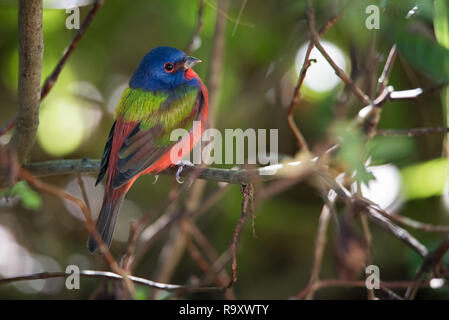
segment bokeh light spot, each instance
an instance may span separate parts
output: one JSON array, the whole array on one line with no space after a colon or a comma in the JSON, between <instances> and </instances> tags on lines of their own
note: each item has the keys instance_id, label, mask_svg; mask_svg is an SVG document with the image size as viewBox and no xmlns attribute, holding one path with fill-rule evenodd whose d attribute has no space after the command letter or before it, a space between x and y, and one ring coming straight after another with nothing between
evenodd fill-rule
<instances>
[{"instance_id":1,"label":"bokeh light spot","mask_svg":"<svg viewBox=\"0 0 449 320\"><path fill-rule=\"evenodd\" d=\"M321 93L329 91L338 85L341 81L336 75L333 69L319 51L314 47L311 52L310 59L315 59L316 61L309 68L304 81L303 85L314 92ZM347 64L345 55L341 49L332 43L324 40L320 40L322 45L326 51L339 67L347 72ZM304 60L308 45L308 43L304 43L300 48L296 56L295 64L297 76L299 76Z\"/></svg>"},{"instance_id":2,"label":"bokeh light spot","mask_svg":"<svg viewBox=\"0 0 449 320\"><path fill-rule=\"evenodd\" d=\"M66 99L58 99L54 100L49 100L42 109L40 113L40 123L38 133L38 141L42 148L48 153L55 156L60 156L68 154L72 152L81 144L84 130L84 125L81 111L78 106L71 101Z\"/></svg>"},{"instance_id":3,"label":"bokeh light spot","mask_svg":"<svg viewBox=\"0 0 449 320\"><path fill-rule=\"evenodd\" d=\"M378 204L380 208L384 209L395 210L400 203L400 195L402 183L400 172L395 166L388 164L387 165L373 166L367 168L367 171L371 173L376 179L369 181L368 186L362 184L361 189L362 195L366 198Z\"/></svg>"}]
</instances>

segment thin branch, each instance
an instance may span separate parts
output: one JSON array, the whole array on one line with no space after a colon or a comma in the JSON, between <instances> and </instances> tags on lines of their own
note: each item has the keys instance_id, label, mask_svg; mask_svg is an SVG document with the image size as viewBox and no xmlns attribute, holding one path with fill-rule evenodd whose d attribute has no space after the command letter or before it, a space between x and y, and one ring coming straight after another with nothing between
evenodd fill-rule
<instances>
[{"instance_id":1,"label":"thin branch","mask_svg":"<svg viewBox=\"0 0 449 320\"><path fill-rule=\"evenodd\" d=\"M362 228L364 234L367 250L367 254L368 256L366 260L366 265L371 265L372 263L373 256L372 249L372 234L370 230L369 224L365 215L360 215L360 217ZM368 295L368 299L371 300L375 300L376 298L375 294L374 289L370 288L367 288Z\"/></svg>"},{"instance_id":2,"label":"thin branch","mask_svg":"<svg viewBox=\"0 0 449 320\"><path fill-rule=\"evenodd\" d=\"M393 45L390 51L386 62L382 73L378 80L378 84L377 95L378 96L384 91L388 83L388 79L392 69L395 60L397 56L397 49L396 45Z\"/></svg>"},{"instance_id":3,"label":"thin branch","mask_svg":"<svg viewBox=\"0 0 449 320\"><path fill-rule=\"evenodd\" d=\"M88 230L94 237L99 246L100 251L111 268L114 271L122 275L128 275L119 266L114 258L111 254L101 238L96 228L90 212L84 201L83 201L60 189L51 185L45 183L36 178L26 170L22 168L20 172L21 177L29 183L33 187L42 192L53 195L61 199L64 199L71 202L79 207L86 221L85 225ZM125 278L124 280L127 286L129 293L134 297L134 289L132 283Z\"/></svg>"},{"instance_id":4,"label":"thin branch","mask_svg":"<svg viewBox=\"0 0 449 320\"><path fill-rule=\"evenodd\" d=\"M287 121L289 126L297 141L299 148L303 151L309 151L308 145L304 137L294 121L294 108L300 100L300 91L301 87L306 75L307 71L311 64L311 60L309 58L311 52L313 48L312 42L310 42L305 56L303 65L301 69L299 78L292 97L291 102L288 109L287 116Z\"/></svg>"},{"instance_id":5,"label":"thin branch","mask_svg":"<svg viewBox=\"0 0 449 320\"><path fill-rule=\"evenodd\" d=\"M229 6L229 0L218 0L218 7L216 17L216 21L210 57L211 57L208 73L208 79L209 111L209 118L208 120L211 127L214 127L217 111L219 95L219 90L222 78L223 61L225 48L226 32L227 22L223 13L227 13Z\"/></svg>"},{"instance_id":6,"label":"thin branch","mask_svg":"<svg viewBox=\"0 0 449 320\"><path fill-rule=\"evenodd\" d=\"M242 15L247 2L247 0L243 0L243 2L238 14L238 16L234 25L232 33L232 37L234 37L236 33L238 27L240 23L240 20Z\"/></svg>"},{"instance_id":7,"label":"thin branch","mask_svg":"<svg viewBox=\"0 0 449 320\"><path fill-rule=\"evenodd\" d=\"M319 279L324 251L327 240L327 235L326 235L331 215L329 205L324 204L321 212L319 220L319 224L317 234L315 240L315 244L313 265L308 286L314 286ZM314 290L313 292L312 290L307 294L306 299L309 300L313 299Z\"/></svg>"},{"instance_id":8,"label":"thin branch","mask_svg":"<svg viewBox=\"0 0 449 320\"><path fill-rule=\"evenodd\" d=\"M335 287L344 287L348 288L355 287L366 287L366 282L362 280L356 280L334 279L324 279L326 280L321 280L315 283L314 287L309 286L305 288L300 292L292 298L295 299L303 299L309 292L311 290L317 291L324 288ZM380 281L380 288L393 288L404 289L410 286L414 281ZM429 282L420 283L420 287L428 287L430 286Z\"/></svg>"},{"instance_id":9,"label":"thin branch","mask_svg":"<svg viewBox=\"0 0 449 320\"><path fill-rule=\"evenodd\" d=\"M347 74L336 64L323 47L320 42L320 37L316 30L315 23L315 16L313 8L310 0L309 2L308 18L309 24L309 28L311 32L312 36L312 40L315 46L334 70L336 74L352 91L357 98L365 105L371 105L372 103L367 95L359 88L355 85Z\"/></svg>"},{"instance_id":10,"label":"thin branch","mask_svg":"<svg viewBox=\"0 0 449 320\"><path fill-rule=\"evenodd\" d=\"M232 259L232 263L231 267L232 271L231 279L229 283L225 288L230 288L236 282L237 278L237 246L238 240L241 230L245 223L248 213L251 213L253 209L254 191L253 187L250 183L249 185L241 185L241 192L243 197L242 204L242 208L241 215L237 223L233 233L232 242L229 249Z\"/></svg>"},{"instance_id":11,"label":"thin branch","mask_svg":"<svg viewBox=\"0 0 449 320\"><path fill-rule=\"evenodd\" d=\"M427 248L408 232L404 229L391 222L391 221L381 214L373 207L363 203L364 208L364 212L368 215L368 218L388 232L395 236L397 238L405 243L422 257L425 258L428 254ZM359 205L362 202L358 202Z\"/></svg>"},{"instance_id":12,"label":"thin branch","mask_svg":"<svg viewBox=\"0 0 449 320\"><path fill-rule=\"evenodd\" d=\"M4 135L10 131L15 127L15 119L12 119L1 128L0 129L0 137Z\"/></svg>"},{"instance_id":13,"label":"thin branch","mask_svg":"<svg viewBox=\"0 0 449 320\"><path fill-rule=\"evenodd\" d=\"M219 5L218 7L216 6L211 2L207 0L205 0L206 4L217 12L217 15L220 15L224 19L233 23L248 27L254 27L254 24L251 23L238 21L238 20L230 16L227 12L227 7L226 10L223 8L222 9Z\"/></svg>"},{"instance_id":14,"label":"thin branch","mask_svg":"<svg viewBox=\"0 0 449 320\"><path fill-rule=\"evenodd\" d=\"M244 184L259 180L262 181L269 181L287 177L295 177L294 171L301 175L313 170L316 163L305 159L303 162L295 161L288 163L271 165L254 169L241 169L237 170L229 169L207 168L193 167L185 166L180 177L194 177L198 179L235 184ZM23 166L37 177L45 177L57 175L61 175L83 173L98 173L100 166L100 161L85 158L74 160L58 160L30 163ZM160 173L162 174L174 176L177 170L177 165Z\"/></svg>"},{"instance_id":15,"label":"thin branch","mask_svg":"<svg viewBox=\"0 0 449 320\"><path fill-rule=\"evenodd\" d=\"M417 293L423 282L425 277L428 273L432 274L435 272L436 266L438 266L446 253L449 249L449 236L447 236L434 252L428 255L422 264L416 276L415 277L415 281L409 286L405 295L405 299L414 299Z\"/></svg>"},{"instance_id":16,"label":"thin branch","mask_svg":"<svg viewBox=\"0 0 449 320\"><path fill-rule=\"evenodd\" d=\"M422 128L399 129L377 129L375 135L380 136L408 136L410 137L415 136L419 136L433 134L449 133L449 128L447 127L424 127Z\"/></svg>"},{"instance_id":17,"label":"thin branch","mask_svg":"<svg viewBox=\"0 0 449 320\"><path fill-rule=\"evenodd\" d=\"M152 288L168 291L175 291L180 290L194 292L196 292L224 291L222 288L214 287L201 287L170 284L157 282L143 278L130 275L125 277L134 283ZM14 282L28 280L34 280L56 278L65 278L74 275L70 273L58 272L41 272L43 273L38 273L8 278L0 278L0 285L3 285ZM116 273L105 271L81 270L79 275L83 277L87 277L114 280L123 280L123 276Z\"/></svg>"},{"instance_id":18,"label":"thin branch","mask_svg":"<svg viewBox=\"0 0 449 320\"><path fill-rule=\"evenodd\" d=\"M47 77L42 88L41 93L40 99L43 100L47 95L53 87L57 80L67 60L73 52L76 47L96 14L98 10L103 4L105 0L95 0L95 1L85 19L68 47L51 74Z\"/></svg>"},{"instance_id":19,"label":"thin branch","mask_svg":"<svg viewBox=\"0 0 449 320\"><path fill-rule=\"evenodd\" d=\"M77 181L80 188L83 200L85 202L86 206L91 213L91 207L89 201L89 200L86 189L84 183L80 174L78 174L77 177Z\"/></svg>"},{"instance_id":20,"label":"thin branch","mask_svg":"<svg viewBox=\"0 0 449 320\"><path fill-rule=\"evenodd\" d=\"M17 114L15 122L16 129L13 134L9 146L16 149L19 162L24 163L28 154L32 147L36 137L39 120L38 117L39 112L40 90L43 52L43 17L42 0L19 0L18 12L19 18L19 68L18 91L18 103Z\"/></svg>"},{"instance_id":21,"label":"thin branch","mask_svg":"<svg viewBox=\"0 0 449 320\"><path fill-rule=\"evenodd\" d=\"M296 105L300 102L300 91L308 69L311 65L312 59L310 59L310 55L314 45L312 39L309 43L304 59L303 65L300 71L300 74L295 88L293 94L287 113L287 118L288 124L297 141L298 145L300 149L307 152L309 149L306 141L301 132L297 126L294 120L294 109ZM326 25L323 26L319 33L321 37L338 19L342 15L344 8L340 13L331 18Z\"/></svg>"},{"instance_id":22,"label":"thin branch","mask_svg":"<svg viewBox=\"0 0 449 320\"><path fill-rule=\"evenodd\" d=\"M204 17L203 19L205 4L206 4L205 0L199 0L199 5L197 19L196 27L195 28L190 41L185 50L186 54L190 54L198 49L201 45L201 40L200 33L204 23Z\"/></svg>"},{"instance_id":23,"label":"thin branch","mask_svg":"<svg viewBox=\"0 0 449 320\"><path fill-rule=\"evenodd\" d=\"M227 283L223 281L218 274L214 272L209 262L205 259L200 251L192 240L191 235L191 231L190 227L192 224L186 219L182 219L181 224L181 230L184 235L184 239L186 244L186 247L192 258L204 273L209 277L210 281L216 284L217 286L222 287Z\"/></svg>"},{"instance_id":24,"label":"thin branch","mask_svg":"<svg viewBox=\"0 0 449 320\"><path fill-rule=\"evenodd\" d=\"M449 226L443 225L434 225L417 221L407 217L402 216L398 214L397 214L392 213L387 216L392 220L395 221L404 225L405 226L416 229L416 230L420 230L428 232L432 232L449 233Z\"/></svg>"},{"instance_id":25,"label":"thin branch","mask_svg":"<svg viewBox=\"0 0 449 320\"><path fill-rule=\"evenodd\" d=\"M427 257L428 251L426 247L422 244L406 230L392 222L383 214L381 209L377 207L377 205L362 197L351 193L334 179L329 173L317 170L314 171L316 176L321 178L324 183L329 187L327 188L334 190L341 199L348 202L352 202L359 207L362 212L366 214L370 220L371 220L387 232L403 242L424 258Z\"/></svg>"}]
</instances>

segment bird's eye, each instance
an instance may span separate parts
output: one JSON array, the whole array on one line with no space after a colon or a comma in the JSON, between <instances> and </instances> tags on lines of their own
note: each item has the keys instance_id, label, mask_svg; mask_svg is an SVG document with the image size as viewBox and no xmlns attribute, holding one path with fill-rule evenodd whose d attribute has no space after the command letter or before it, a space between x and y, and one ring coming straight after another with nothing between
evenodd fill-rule
<instances>
[{"instance_id":1,"label":"bird's eye","mask_svg":"<svg viewBox=\"0 0 449 320\"><path fill-rule=\"evenodd\" d=\"M165 63L164 66L165 71L169 72L173 72L174 70L175 69L173 64L171 63Z\"/></svg>"}]
</instances>

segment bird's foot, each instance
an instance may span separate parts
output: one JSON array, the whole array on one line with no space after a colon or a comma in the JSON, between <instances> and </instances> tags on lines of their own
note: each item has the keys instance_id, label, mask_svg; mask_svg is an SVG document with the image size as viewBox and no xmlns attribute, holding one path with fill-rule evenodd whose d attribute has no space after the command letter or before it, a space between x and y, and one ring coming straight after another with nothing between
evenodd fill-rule
<instances>
[{"instance_id":1,"label":"bird's foot","mask_svg":"<svg viewBox=\"0 0 449 320\"><path fill-rule=\"evenodd\" d=\"M191 162L187 160L181 160L176 164L178 167L175 177L177 182L180 184L184 183L185 182L181 179L180 175L183 170L185 166L194 167L194 164Z\"/></svg>"},{"instance_id":2,"label":"bird's foot","mask_svg":"<svg viewBox=\"0 0 449 320\"><path fill-rule=\"evenodd\" d=\"M154 178L155 178L153 182L153 184L156 184L159 178L159 175L155 175Z\"/></svg>"}]
</instances>

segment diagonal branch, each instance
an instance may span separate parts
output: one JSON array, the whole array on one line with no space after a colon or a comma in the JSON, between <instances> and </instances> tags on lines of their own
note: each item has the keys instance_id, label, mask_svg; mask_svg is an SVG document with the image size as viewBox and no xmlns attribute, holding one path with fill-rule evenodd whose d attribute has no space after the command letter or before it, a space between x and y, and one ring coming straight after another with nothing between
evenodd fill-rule
<instances>
[{"instance_id":1,"label":"diagonal branch","mask_svg":"<svg viewBox=\"0 0 449 320\"><path fill-rule=\"evenodd\" d=\"M47 95L53 87L57 80L67 60L71 55L76 47L96 14L98 10L103 4L105 0L96 0L92 7L72 41L53 71L46 79L43 86L41 91L41 95L40 99L43 100Z\"/></svg>"},{"instance_id":2,"label":"diagonal branch","mask_svg":"<svg viewBox=\"0 0 449 320\"><path fill-rule=\"evenodd\" d=\"M436 268L440 263L446 253L449 249L449 237L448 235L438 247L437 249L430 254L428 254L426 258L423 262L416 276L415 275L415 280L407 289L405 296L406 299L414 299L417 293L419 288L421 287L425 277L428 274L433 274Z\"/></svg>"},{"instance_id":3,"label":"diagonal branch","mask_svg":"<svg viewBox=\"0 0 449 320\"><path fill-rule=\"evenodd\" d=\"M392 69L395 60L397 56L397 48L394 44L390 50L390 51L386 62L382 73L378 80L378 84L377 95L378 96L384 91L388 83L388 79Z\"/></svg>"},{"instance_id":4,"label":"diagonal branch","mask_svg":"<svg viewBox=\"0 0 449 320\"><path fill-rule=\"evenodd\" d=\"M196 26L194 30L190 41L185 50L186 54L190 54L198 49L201 45L201 40L200 33L204 23L204 17L205 0L199 0L199 5Z\"/></svg>"},{"instance_id":5,"label":"diagonal branch","mask_svg":"<svg viewBox=\"0 0 449 320\"><path fill-rule=\"evenodd\" d=\"M309 1L308 19L309 23L309 28L312 36L312 40L315 46L334 70L336 74L352 91L357 98L365 105L371 105L372 103L367 95L359 88L354 84L349 76L336 64L323 47L320 42L320 34L316 31L315 22L315 17L314 10L311 4L311 1Z\"/></svg>"},{"instance_id":6,"label":"diagonal branch","mask_svg":"<svg viewBox=\"0 0 449 320\"><path fill-rule=\"evenodd\" d=\"M244 225L248 215L248 213L253 214L254 206L254 188L252 184L244 185L243 183L241 186L241 192L243 197L241 215L238 221L234 230L231 244L229 250L231 255L232 261L231 267L232 273L232 277L228 284L225 288L230 288L237 280L237 245L240 233Z\"/></svg>"},{"instance_id":7,"label":"diagonal branch","mask_svg":"<svg viewBox=\"0 0 449 320\"><path fill-rule=\"evenodd\" d=\"M214 287L201 287L170 284L162 283L135 276L128 275L127 278L134 283L152 288L169 291L176 291L180 290L184 291L197 292L224 291L222 288ZM41 272L43 273L38 273L21 276L0 279L0 285L2 285L18 281L29 280L34 280L56 278L66 278L73 275L69 273L59 272ZM79 274L80 276L85 277L113 280L123 280L123 276L116 273L105 271L81 270Z\"/></svg>"},{"instance_id":8,"label":"diagonal branch","mask_svg":"<svg viewBox=\"0 0 449 320\"><path fill-rule=\"evenodd\" d=\"M381 136L418 136L432 134L448 133L449 132L449 128L445 127L425 127L421 128L399 129L380 129L376 130L376 135Z\"/></svg>"},{"instance_id":9,"label":"diagonal branch","mask_svg":"<svg viewBox=\"0 0 449 320\"><path fill-rule=\"evenodd\" d=\"M300 91L308 69L311 65L312 59L310 59L310 55L314 45L312 39L309 43L305 56L302 68L301 67L300 73L297 84L294 90L292 98L288 109L287 116L287 121L289 126L297 141L299 148L305 151L309 150L307 143L305 139L296 124L293 117L294 111L295 106L300 102ZM319 33L320 36L324 34L338 19L342 15L344 8L340 13L331 18L326 25L323 26Z\"/></svg>"},{"instance_id":10,"label":"diagonal branch","mask_svg":"<svg viewBox=\"0 0 449 320\"><path fill-rule=\"evenodd\" d=\"M100 252L103 254L106 261L110 266L112 270L122 275L128 275L120 267L104 243L95 227L95 224L91 216L91 214L85 202L58 188L43 182L37 179L25 169L21 169L20 174L22 178L28 182L31 186L40 191L69 201L79 207L86 221L85 225L89 232L92 234L99 245ZM134 297L134 288L131 282L127 278L123 278L129 293Z\"/></svg>"}]
</instances>

